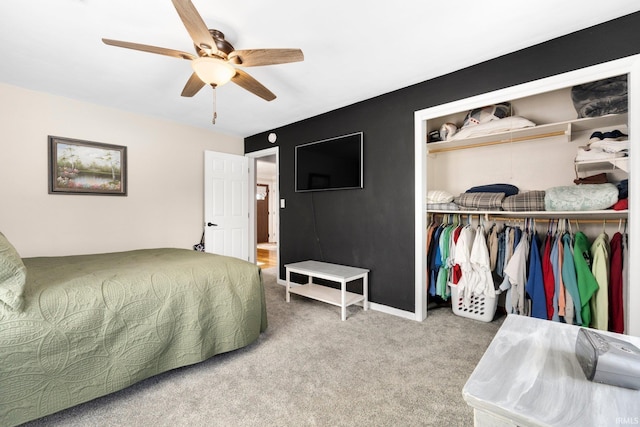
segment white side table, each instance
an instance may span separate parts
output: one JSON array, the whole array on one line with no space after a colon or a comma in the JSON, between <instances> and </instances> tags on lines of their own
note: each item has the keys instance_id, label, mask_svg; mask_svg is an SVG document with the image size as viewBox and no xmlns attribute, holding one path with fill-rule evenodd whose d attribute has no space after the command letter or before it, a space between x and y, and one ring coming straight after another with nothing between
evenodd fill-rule
<instances>
[{"instance_id":1,"label":"white side table","mask_svg":"<svg viewBox=\"0 0 640 427\"><path fill-rule=\"evenodd\" d=\"M632 390L611 385L595 383L587 380L575 355L575 343L579 327L562 323L509 314L465 385L462 392L464 399L474 410L475 426L611 426L640 423L640 390ZM597 331L632 343L640 347L640 338L601 331Z\"/></svg>"},{"instance_id":2,"label":"white side table","mask_svg":"<svg viewBox=\"0 0 640 427\"><path fill-rule=\"evenodd\" d=\"M290 293L292 293L310 298L341 307L341 319L346 321L346 307L350 305L362 302L363 310L368 310L368 269L347 266L316 261L305 261L285 265L286 273L286 301L290 303ZM346 283L361 278L363 279L363 295L346 291ZM290 273L296 273L308 276L308 283L303 285L291 287ZM341 289L336 289L321 285L315 284L311 281L313 277L327 280L337 282L341 284Z\"/></svg>"}]
</instances>

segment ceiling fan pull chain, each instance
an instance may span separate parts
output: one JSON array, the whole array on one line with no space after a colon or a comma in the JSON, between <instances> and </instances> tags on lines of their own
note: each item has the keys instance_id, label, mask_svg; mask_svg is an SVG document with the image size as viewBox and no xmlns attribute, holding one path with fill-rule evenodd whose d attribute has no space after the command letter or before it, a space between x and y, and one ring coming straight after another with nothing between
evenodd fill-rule
<instances>
[{"instance_id":1,"label":"ceiling fan pull chain","mask_svg":"<svg viewBox=\"0 0 640 427\"><path fill-rule=\"evenodd\" d=\"M215 85L212 85L213 91L213 111L212 124L215 125L217 116L216 97L216 89Z\"/></svg>"}]
</instances>

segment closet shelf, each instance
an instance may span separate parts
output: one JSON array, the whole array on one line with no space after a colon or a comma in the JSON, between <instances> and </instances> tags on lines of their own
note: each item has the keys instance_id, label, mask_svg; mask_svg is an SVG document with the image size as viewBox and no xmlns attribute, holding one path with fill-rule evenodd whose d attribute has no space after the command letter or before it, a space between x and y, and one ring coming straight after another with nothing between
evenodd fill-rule
<instances>
[{"instance_id":1,"label":"closet shelf","mask_svg":"<svg viewBox=\"0 0 640 427\"><path fill-rule=\"evenodd\" d=\"M610 169L611 170L616 168L628 173L629 173L629 157L619 157L603 160L574 161L576 176L580 173L585 173Z\"/></svg>"},{"instance_id":2,"label":"closet shelf","mask_svg":"<svg viewBox=\"0 0 640 427\"><path fill-rule=\"evenodd\" d=\"M427 150L429 154L501 144L510 143L563 136L567 142L571 141L573 135L577 133L587 132L591 132L595 129L606 128L617 126L626 126L628 113L623 114L615 114L591 118L585 118L555 123L539 125L534 127L514 129L510 131L456 140L427 143Z\"/></svg>"},{"instance_id":3,"label":"closet shelf","mask_svg":"<svg viewBox=\"0 0 640 427\"><path fill-rule=\"evenodd\" d=\"M628 210L615 210L609 209L607 210L581 211L520 211L516 212L510 211L485 211L449 210L427 210L427 214L457 214L467 216L483 216L487 219L491 217L518 218L527 218L556 219L561 218L581 220L600 220L607 219L616 220L628 218Z\"/></svg>"}]
</instances>

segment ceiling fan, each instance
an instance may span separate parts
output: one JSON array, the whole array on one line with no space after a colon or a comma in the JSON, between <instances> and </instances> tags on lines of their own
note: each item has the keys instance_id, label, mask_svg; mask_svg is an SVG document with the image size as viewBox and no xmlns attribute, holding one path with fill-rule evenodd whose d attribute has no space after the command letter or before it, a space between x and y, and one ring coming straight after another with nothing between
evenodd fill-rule
<instances>
[{"instance_id":1,"label":"ceiling fan","mask_svg":"<svg viewBox=\"0 0 640 427\"><path fill-rule=\"evenodd\" d=\"M194 71L188 80L181 94L186 97L194 96L206 83L214 88L214 100L213 125L217 116L215 109L215 88L231 81L250 92L270 102L277 97L273 93L254 78L244 71L234 66L248 67L270 65L302 61L304 57L301 49L256 49L236 50L224 37L223 33L214 29L208 29L202 18L190 0L171 0L194 43L196 55L181 51L165 48L141 44L102 38L104 44L169 56L190 61Z\"/></svg>"}]
</instances>

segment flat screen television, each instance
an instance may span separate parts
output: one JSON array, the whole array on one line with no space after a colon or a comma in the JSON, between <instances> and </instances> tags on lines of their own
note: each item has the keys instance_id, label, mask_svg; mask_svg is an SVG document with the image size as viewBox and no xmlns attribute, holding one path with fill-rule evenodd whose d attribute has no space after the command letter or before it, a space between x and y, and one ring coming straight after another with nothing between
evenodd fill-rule
<instances>
[{"instance_id":1,"label":"flat screen television","mask_svg":"<svg viewBox=\"0 0 640 427\"><path fill-rule=\"evenodd\" d=\"M354 189L363 188L363 132L354 133L300 145L295 147L295 192L301 192L331 190Z\"/></svg>"}]
</instances>

